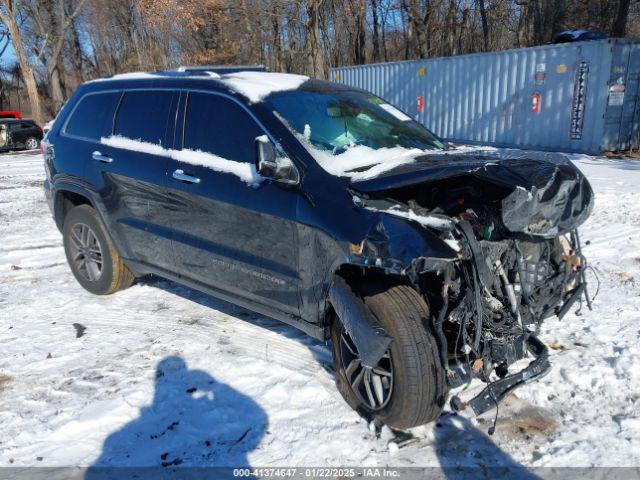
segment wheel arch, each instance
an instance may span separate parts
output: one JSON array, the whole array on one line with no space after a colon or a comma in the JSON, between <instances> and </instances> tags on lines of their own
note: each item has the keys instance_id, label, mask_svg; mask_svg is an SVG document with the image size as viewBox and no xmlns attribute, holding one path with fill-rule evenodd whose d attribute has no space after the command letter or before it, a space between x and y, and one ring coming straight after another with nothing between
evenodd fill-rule
<instances>
[{"instance_id":1,"label":"wheel arch","mask_svg":"<svg viewBox=\"0 0 640 480\"><path fill-rule=\"evenodd\" d=\"M69 211L73 208L80 205L88 205L97 210L95 203L92 199L90 193L79 186L65 185L56 188L53 203L53 212L56 225L60 231L62 231L64 220Z\"/></svg>"},{"instance_id":2,"label":"wheel arch","mask_svg":"<svg viewBox=\"0 0 640 480\"><path fill-rule=\"evenodd\" d=\"M349 263L339 263L333 270L328 287L329 289L337 278L343 279L355 292L362 293L365 286L370 288L365 289L371 291L375 287L381 289L385 289L398 284L412 285L409 278L403 275L393 274L388 272L383 268L375 266L366 266ZM322 320L325 327L329 329L335 317L335 312L327 293L327 297L324 316Z\"/></svg>"}]
</instances>

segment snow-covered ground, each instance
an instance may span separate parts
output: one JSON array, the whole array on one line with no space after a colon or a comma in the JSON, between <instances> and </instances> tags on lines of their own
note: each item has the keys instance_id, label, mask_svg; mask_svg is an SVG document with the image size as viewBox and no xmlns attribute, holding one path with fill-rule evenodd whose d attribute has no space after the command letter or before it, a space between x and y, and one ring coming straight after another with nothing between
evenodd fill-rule
<instances>
[{"instance_id":1,"label":"snow-covered ground","mask_svg":"<svg viewBox=\"0 0 640 480\"><path fill-rule=\"evenodd\" d=\"M485 434L493 419L492 411L482 419L446 414L438 422L414 430L420 441L395 452L389 450L385 436L377 439L364 422L343 402L333 385L328 346L303 336L294 329L166 281L148 279L123 292L107 297L92 296L76 283L66 264L60 235L51 218L42 192L43 166L38 154L0 155L0 466L133 465L302 465L451 466L455 465L558 466L640 466L640 162L573 155L572 159L587 174L596 192L596 208L582 232L586 253L601 280L601 288L593 309L546 322L541 337L552 346L552 372L540 381L521 388L501 406L497 432L492 438ZM466 398L482 387L478 384L462 395Z\"/></svg>"}]
</instances>

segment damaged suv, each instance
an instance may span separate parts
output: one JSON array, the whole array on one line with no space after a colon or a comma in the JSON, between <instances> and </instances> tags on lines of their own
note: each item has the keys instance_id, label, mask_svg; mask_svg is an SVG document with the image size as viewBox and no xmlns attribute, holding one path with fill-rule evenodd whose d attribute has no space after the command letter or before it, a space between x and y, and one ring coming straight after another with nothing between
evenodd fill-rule
<instances>
[{"instance_id":1,"label":"damaged suv","mask_svg":"<svg viewBox=\"0 0 640 480\"><path fill-rule=\"evenodd\" d=\"M546 346L535 336L544 318L564 315L574 302L586 296L585 268L577 228L590 215L594 195L585 177L563 156L530 152L510 153L452 148L398 109L367 92L298 75L252 72L185 71L120 75L82 85L60 113L45 142L46 196L62 236L69 265L79 284L94 294L109 294L130 286L136 278L153 273L293 325L320 340L331 339L337 386L349 405L365 416L399 429L423 424L438 417L452 389L477 378L488 384L484 390L466 403L454 395L450 403L455 410L469 406L478 414L487 411L514 389L545 374L550 368ZM532 362L515 372L512 363L531 355Z\"/></svg>"}]
</instances>

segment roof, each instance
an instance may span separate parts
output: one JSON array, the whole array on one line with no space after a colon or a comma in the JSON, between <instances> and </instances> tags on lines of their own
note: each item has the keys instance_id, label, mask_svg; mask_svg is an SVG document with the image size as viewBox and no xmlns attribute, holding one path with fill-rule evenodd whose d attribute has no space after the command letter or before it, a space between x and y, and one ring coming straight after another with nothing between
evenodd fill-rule
<instances>
[{"instance_id":1,"label":"roof","mask_svg":"<svg viewBox=\"0 0 640 480\"><path fill-rule=\"evenodd\" d=\"M32 119L26 118L12 118L9 117L5 118L0 118L0 123L19 123L23 122L34 123L36 122Z\"/></svg>"},{"instance_id":2,"label":"roof","mask_svg":"<svg viewBox=\"0 0 640 480\"><path fill-rule=\"evenodd\" d=\"M85 83L91 84L127 81L134 83L143 83L178 80L194 80L210 82L214 85L237 93L248 99L250 103L257 103L273 92L295 90L310 79L306 76L294 74L257 71L244 71L220 74L207 70L189 70L184 71L134 72L116 75L111 77L93 80Z\"/></svg>"}]
</instances>

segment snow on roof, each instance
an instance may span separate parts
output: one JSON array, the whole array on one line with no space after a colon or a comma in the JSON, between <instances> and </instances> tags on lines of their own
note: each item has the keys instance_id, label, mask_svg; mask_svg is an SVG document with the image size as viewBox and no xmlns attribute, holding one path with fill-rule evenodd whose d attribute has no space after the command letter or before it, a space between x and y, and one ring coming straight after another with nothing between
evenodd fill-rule
<instances>
[{"instance_id":1,"label":"snow on roof","mask_svg":"<svg viewBox=\"0 0 640 480\"><path fill-rule=\"evenodd\" d=\"M261 101L270 94L279 91L294 90L298 88L310 78L306 76L293 74L266 72L257 72L247 71L223 75L220 81L232 90L243 95L252 103L257 103Z\"/></svg>"},{"instance_id":2,"label":"snow on roof","mask_svg":"<svg viewBox=\"0 0 640 480\"><path fill-rule=\"evenodd\" d=\"M252 103L257 103L273 92L292 90L296 89L310 78L308 76L294 74L267 72L245 71L221 75L212 71L203 71L197 74L190 73L189 77L203 77L218 81L234 91L244 96ZM130 73L117 74L110 77L91 80L86 83L109 81L143 79L176 78L177 75L160 72L128 72Z\"/></svg>"},{"instance_id":3,"label":"snow on roof","mask_svg":"<svg viewBox=\"0 0 640 480\"><path fill-rule=\"evenodd\" d=\"M127 73L117 74L110 77L94 79L87 82L86 83L105 81L125 80L136 79L150 79L159 78L161 75L155 73L143 72L129 72Z\"/></svg>"}]
</instances>

